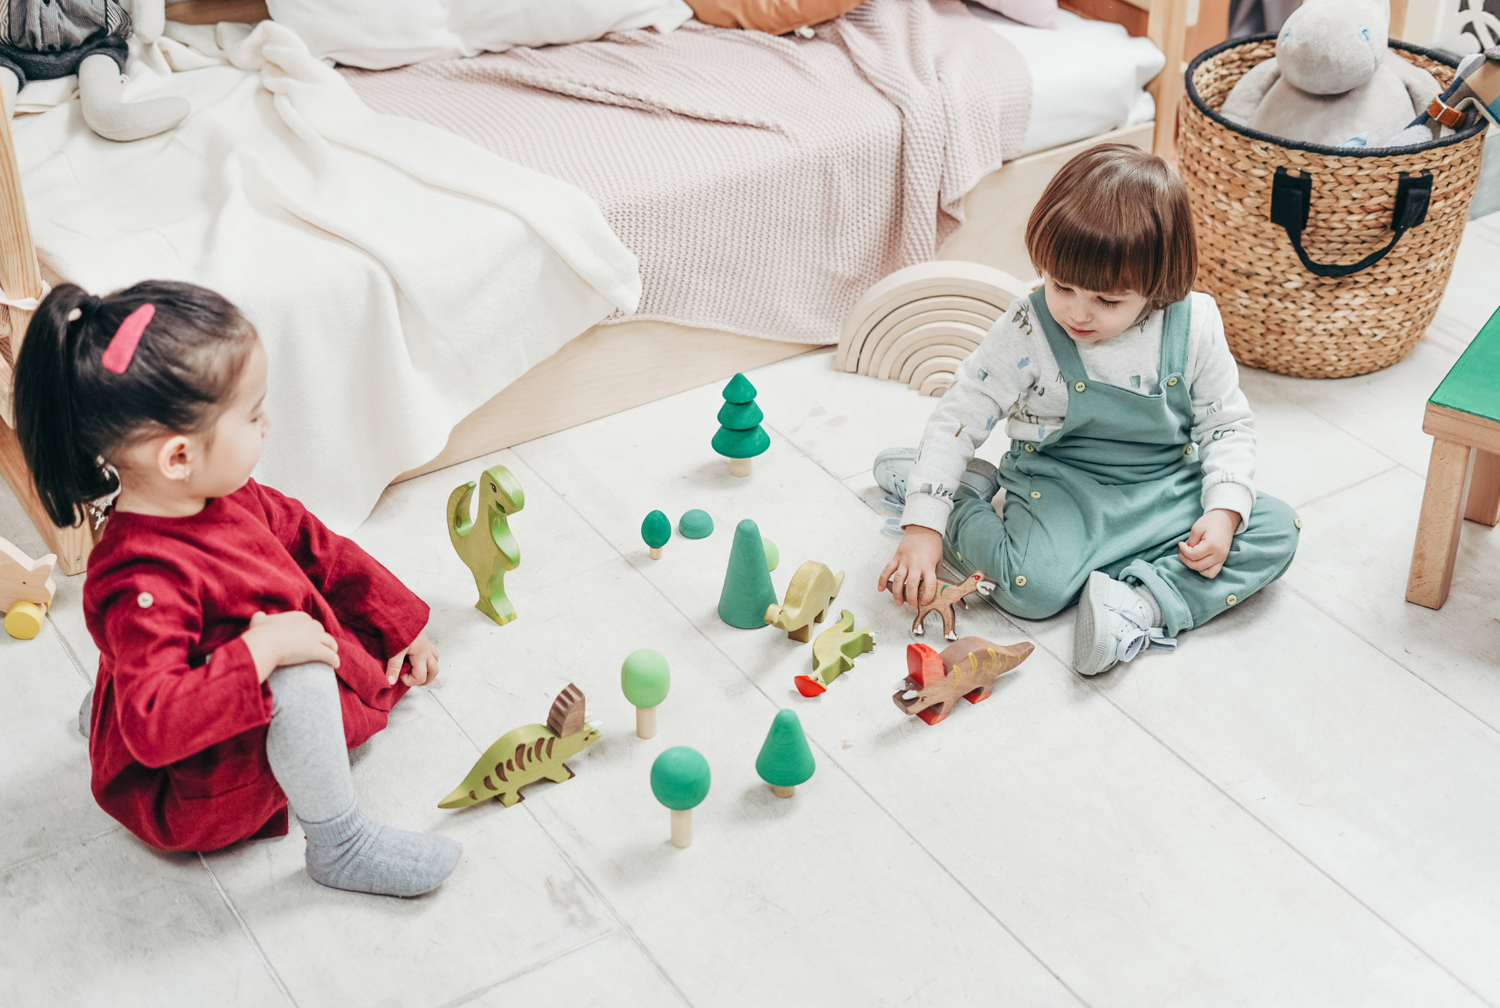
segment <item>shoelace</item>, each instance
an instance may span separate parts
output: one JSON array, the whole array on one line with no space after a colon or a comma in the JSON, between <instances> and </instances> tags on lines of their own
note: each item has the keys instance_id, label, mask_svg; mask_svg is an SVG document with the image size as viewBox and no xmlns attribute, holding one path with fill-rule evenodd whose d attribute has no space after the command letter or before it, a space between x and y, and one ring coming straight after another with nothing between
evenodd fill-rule
<instances>
[{"instance_id":1,"label":"shoelace","mask_svg":"<svg viewBox=\"0 0 1500 1008\"><path fill-rule=\"evenodd\" d=\"M1130 662L1144 650L1149 649L1175 650L1177 643L1175 638L1167 637L1161 627L1145 627L1128 611L1106 604L1105 608L1109 611L1118 614L1129 625L1118 636L1119 644L1125 649L1118 659L1122 662Z\"/></svg>"}]
</instances>

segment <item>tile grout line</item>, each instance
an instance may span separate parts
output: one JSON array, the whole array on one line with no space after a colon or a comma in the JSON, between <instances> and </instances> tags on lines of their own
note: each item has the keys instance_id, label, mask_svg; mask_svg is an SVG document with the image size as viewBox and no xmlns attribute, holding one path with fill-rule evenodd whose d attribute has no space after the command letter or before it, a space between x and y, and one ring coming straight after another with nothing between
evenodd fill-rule
<instances>
[{"instance_id":1,"label":"tile grout line","mask_svg":"<svg viewBox=\"0 0 1500 1008\"><path fill-rule=\"evenodd\" d=\"M1124 708L1091 680L1073 671L1052 648L1040 643L1038 646L1065 667L1072 676L1107 703L1178 761L1241 811L1264 830L1417 952L1470 993L1482 1004L1493 1004L1462 978L1356 894L1327 870L1250 809Z\"/></svg>"},{"instance_id":2,"label":"tile grout line","mask_svg":"<svg viewBox=\"0 0 1500 1008\"><path fill-rule=\"evenodd\" d=\"M297 1002L273 965L247 922L233 902L213 871L202 851L197 853L201 865L212 881L218 893L252 947L276 986L288 1003L296 1008Z\"/></svg>"},{"instance_id":3,"label":"tile grout line","mask_svg":"<svg viewBox=\"0 0 1500 1008\"><path fill-rule=\"evenodd\" d=\"M1064 980L1059 973L1028 945L943 862L925 845L920 842L894 814L872 795L828 749L814 740L829 762L836 767L900 830L988 916L1071 995L1082 1005L1089 1008L1089 1003ZM746 671L714 641L708 637L680 607L626 558L610 540L533 466L517 452L517 457L611 549L668 605L682 617L684 621L706 643L723 657L753 689L779 710L778 705ZM832 478L832 474L812 460L796 445L787 440L790 447ZM835 478L836 482L848 492L854 492Z\"/></svg>"},{"instance_id":4,"label":"tile grout line","mask_svg":"<svg viewBox=\"0 0 1500 1008\"><path fill-rule=\"evenodd\" d=\"M0 866L0 877L39 861L59 855L107 835L119 831L121 827L116 825L55 848L38 853L11 864Z\"/></svg>"},{"instance_id":5,"label":"tile grout line","mask_svg":"<svg viewBox=\"0 0 1500 1008\"><path fill-rule=\"evenodd\" d=\"M527 975L614 935L617 932L607 931L506 976L494 982L471 990L443 1004L440 1008L458 1008L514 980Z\"/></svg>"},{"instance_id":6,"label":"tile grout line","mask_svg":"<svg viewBox=\"0 0 1500 1008\"><path fill-rule=\"evenodd\" d=\"M94 678L89 675L71 644L53 619L46 620L74 667L86 684L92 688L94 684Z\"/></svg>"},{"instance_id":7,"label":"tile grout line","mask_svg":"<svg viewBox=\"0 0 1500 1008\"><path fill-rule=\"evenodd\" d=\"M1342 487L1323 493L1293 506L1294 510L1299 510L1309 507L1363 485L1388 474L1406 468L1396 461L1387 459L1393 463L1390 467L1355 481Z\"/></svg>"},{"instance_id":8,"label":"tile grout line","mask_svg":"<svg viewBox=\"0 0 1500 1008\"><path fill-rule=\"evenodd\" d=\"M1305 593L1293 583L1283 582L1286 589L1296 594L1311 607L1393 662L1397 666L1440 696L1493 732L1500 733L1500 726L1494 725L1456 699L1445 692L1413 668L1403 663L1401 659L1383 649L1379 644L1366 638L1336 615L1322 607L1315 599Z\"/></svg>"}]
</instances>

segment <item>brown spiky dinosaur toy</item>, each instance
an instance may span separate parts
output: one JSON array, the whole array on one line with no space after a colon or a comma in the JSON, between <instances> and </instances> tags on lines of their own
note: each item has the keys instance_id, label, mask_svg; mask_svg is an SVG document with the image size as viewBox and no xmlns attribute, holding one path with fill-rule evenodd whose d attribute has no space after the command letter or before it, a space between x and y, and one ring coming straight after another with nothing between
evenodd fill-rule
<instances>
[{"instance_id":1,"label":"brown spiky dinosaur toy","mask_svg":"<svg viewBox=\"0 0 1500 1008\"><path fill-rule=\"evenodd\" d=\"M930 726L947 717L960 697L977 704L990 696L996 677L1020 665L1033 651L1035 646L1029 642L1001 646L977 637L966 637L950 645L940 654L921 642L909 645L907 654L909 674L893 697L895 704L903 713L915 715Z\"/></svg>"}]
</instances>

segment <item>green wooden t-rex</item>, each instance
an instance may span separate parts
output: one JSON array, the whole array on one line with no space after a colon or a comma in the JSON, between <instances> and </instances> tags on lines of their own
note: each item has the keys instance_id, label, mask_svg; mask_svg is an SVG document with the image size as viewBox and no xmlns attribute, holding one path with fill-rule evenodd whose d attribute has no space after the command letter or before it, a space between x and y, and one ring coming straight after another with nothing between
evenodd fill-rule
<instances>
[{"instance_id":1,"label":"green wooden t-rex","mask_svg":"<svg viewBox=\"0 0 1500 1008\"><path fill-rule=\"evenodd\" d=\"M447 522L453 547L474 576L479 598L475 607L502 626L518 616L505 592L504 574L520 564L519 546L508 525L508 517L523 509L525 501L524 491L512 473L504 465L496 465L485 471L480 482L469 482L454 489L449 498L447 508ZM470 517L470 499L476 487L480 488L477 520Z\"/></svg>"}]
</instances>

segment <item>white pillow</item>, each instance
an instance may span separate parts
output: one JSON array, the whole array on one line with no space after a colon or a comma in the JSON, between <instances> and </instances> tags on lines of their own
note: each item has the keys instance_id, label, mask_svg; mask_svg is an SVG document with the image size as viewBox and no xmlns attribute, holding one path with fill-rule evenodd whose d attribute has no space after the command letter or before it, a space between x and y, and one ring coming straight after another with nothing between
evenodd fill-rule
<instances>
[{"instance_id":1,"label":"white pillow","mask_svg":"<svg viewBox=\"0 0 1500 1008\"><path fill-rule=\"evenodd\" d=\"M611 31L653 27L662 32L674 30L693 15L684 0L266 0L272 18L299 34L314 56L368 69L385 69L423 61L473 56L484 51L501 51L518 46L537 46L594 40Z\"/></svg>"}]
</instances>

